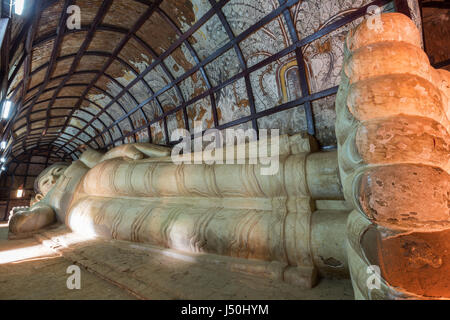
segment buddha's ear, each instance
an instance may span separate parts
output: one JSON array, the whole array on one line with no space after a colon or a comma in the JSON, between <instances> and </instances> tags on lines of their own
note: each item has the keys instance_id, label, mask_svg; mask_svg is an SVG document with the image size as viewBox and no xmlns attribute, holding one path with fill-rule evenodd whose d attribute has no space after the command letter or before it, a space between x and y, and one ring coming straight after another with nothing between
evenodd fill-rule
<instances>
[{"instance_id":1,"label":"buddha's ear","mask_svg":"<svg viewBox=\"0 0 450 320\"><path fill-rule=\"evenodd\" d=\"M42 200L44 197L45 196L40 193L39 193L35 195L35 199L37 202Z\"/></svg>"}]
</instances>

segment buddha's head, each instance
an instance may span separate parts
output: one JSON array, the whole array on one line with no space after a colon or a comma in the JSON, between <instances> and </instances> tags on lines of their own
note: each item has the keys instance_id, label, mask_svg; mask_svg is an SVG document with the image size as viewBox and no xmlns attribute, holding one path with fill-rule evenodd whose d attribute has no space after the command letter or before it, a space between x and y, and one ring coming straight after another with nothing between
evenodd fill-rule
<instances>
[{"instance_id":1,"label":"buddha's head","mask_svg":"<svg viewBox=\"0 0 450 320\"><path fill-rule=\"evenodd\" d=\"M58 179L64 172L69 165L70 164L64 163L55 163L42 171L35 180L34 184L34 188L36 195L36 200L39 201L51 190L56 183Z\"/></svg>"}]
</instances>

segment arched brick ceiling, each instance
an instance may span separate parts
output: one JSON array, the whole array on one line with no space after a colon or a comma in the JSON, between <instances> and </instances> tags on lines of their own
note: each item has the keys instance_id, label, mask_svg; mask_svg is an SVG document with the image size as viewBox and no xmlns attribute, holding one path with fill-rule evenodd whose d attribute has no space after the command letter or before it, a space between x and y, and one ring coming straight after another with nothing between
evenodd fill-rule
<instances>
[{"instance_id":1,"label":"arched brick ceiling","mask_svg":"<svg viewBox=\"0 0 450 320\"><path fill-rule=\"evenodd\" d=\"M395 10L391 1L347 0L320 1L274 0L243 1L235 0L36 0L25 2L33 6L24 17L14 17L10 55L8 96L15 104L15 112L5 128L4 137L11 138L8 147L13 158L27 151L42 147L65 159L75 159L80 153L80 148L87 145L97 149L107 149L119 144L140 141L169 145L171 132L178 127L192 131L194 121L200 121L203 129L236 127L247 128L279 128L283 134L304 131L315 134L323 148L335 145L334 126L334 100L342 64L343 39L348 30L361 20L369 4L386 5L385 10ZM81 28L77 30L66 29L67 9L72 4L81 8Z\"/></svg>"}]
</instances>

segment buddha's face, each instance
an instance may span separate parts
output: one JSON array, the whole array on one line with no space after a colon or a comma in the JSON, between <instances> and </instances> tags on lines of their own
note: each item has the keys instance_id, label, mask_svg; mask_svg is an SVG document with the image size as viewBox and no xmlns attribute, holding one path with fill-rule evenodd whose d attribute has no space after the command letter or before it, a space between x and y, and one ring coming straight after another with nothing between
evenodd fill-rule
<instances>
[{"instance_id":1,"label":"buddha's face","mask_svg":"<svg viewBox=\"0 0 450 320\"><path fill-rule=\"evenodd\" d=\"M59 177L61 176L68 166L69 165L61 164L56 164L51 166L50 166L42 176L37 179L39 179L37 184L41 195L44 196L48 193L55 184Z\"/></svg>"}]
</instances>

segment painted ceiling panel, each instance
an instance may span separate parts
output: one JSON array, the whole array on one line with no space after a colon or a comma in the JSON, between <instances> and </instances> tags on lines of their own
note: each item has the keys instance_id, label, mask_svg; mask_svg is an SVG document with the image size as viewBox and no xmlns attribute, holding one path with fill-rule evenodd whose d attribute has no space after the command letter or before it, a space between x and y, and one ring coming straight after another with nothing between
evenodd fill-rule
<instances>
[{"instance_id":1,"label":"painted ceiling panel","mask_svg":"<svg viewBox=\"0 0 450 320\"><path fill-rule=\"evenodd\" d=\"M140 38L150 45L153 50L159 55L168 49L177 38L177 34L166 21L162 18L160 14L153 14L143 25L136 33ZM155 32L156 29L159 32Z\"/></svg>"},{"instance_id":2,"label":"painted ceiling panel","mask_svg":"<svg viewBox=\"0 0 450 320\"><path fill-rule=\"evenodd\" d=\"M187 113L189 117L190 130L193 135L194 125L201 126L202 130L210 129L214 127L214 122L211 103L210 97L206 97L189 106L187 109Z\"/></svg>"},{"instance_id":3,"label":"painted ceiling panel","mask_svg":"<svg viewBox=\"0 0 450 320\"><path fill-rule=\"evenodd\" d=\"M148 84L146 86L143 81L139 81L131 87L128 91L137 101L139 103L141 103L153 94Z\"/></svg>"},{"instance_id":4,"label":"painted ceiling panel","mask_svg":"<svg viewBox=\"0 0 450 320\"><path fill-rule=\"evenodd\" d=\"M159 144L164 144L167 142L166 138L166 134L163 127L163 121L159 121L151 125L151 129L152 141Z\"/></svg>"},{"instance_id":5,"label":"painted ceiling panel","mask_svg":"<svg viewBox=\"0 0 450 320\"><path fill-rule=\"evenodd\" d=\"M144 109L143 110L149 119L153 119L161 116L162 114L162 112L155 101L156 100L153 100L148 103L145 104L142 109Z\"/></svg>"},{"instance_id":6,"label":"painted ceiling panel","mask_svg":"<svg viewBox=\"0 0 450 320\"><path fill-rule=\"evenodd\" d=\"M137 101L135 100L133 96L128 93L123 94L118 100L118 104L122 105L124 109L127 113L131 112L134 106L135 107L137 105Z\"/></svg>"},{"instance_id":7,"label":"painted ceiling panel","mask_svg":"<svg viewBox=\"0 0 450 320\"><path fill-rule=\"evenodd\" d=\"M53 73L53 76L57 77L58 76L67 74L74 60L73 58L67 58L69 59L64 59L57 62L56 65L55 69Z\"/></svg>"},{"instance_id":8,"label":"painted ceiling panel","mask_svg":"<svg viewBox=\"0 0 450 320\"><path fill-rule=\"evenodd\" d=\"M189 42L197 53L200 59L204 60L227 42L228 38L227 34L217 15L215 15L204 24L189 38Z\"/></svg>"},{"instance_id":9,"label":"painted ceiling panel","mask_svg":"<svg viewBox=\"0 0 450 320\"><path fill-rule=\"evenodd\" d=\"M56 88L47 88L49 89L45 89L43 93L39 96L38 97L37 102L46 100L51 98L56 91ZM30 98L31 101L31 98L35 98L37 94L38 88L37 89L32 91L33 95L29 97L29 95L26 96L27 101ZM72 88L68 87L69 90Z\"/></svg>"},{"instance_id":10,"label":"painted ceiling panel","mask_svg":"<svg viewBox=\"0 0 450 320\"><path fill-rule=\"evenodd\" d=\"M61 47L60 56L61 57L68 55L77 53L79 50L88 32L84 31L78 31L64 35L63 41L64 45Z\"/></svg>"},{"instance_id":11,"label":"painted ceiling panel","mask_svg":"<svg viewBox=\"0 0 450 320\"><path fill-rule=\"evenodd\" d=\"M77 0L73 3L78 6L79 6L81 14L81 24L83 25L87 25L91 24L95 17L103 1L101 0Z\"/></svg>"},{"instance_id":12,"label":"painted ceiling panel","mask_svg":"<svg viewBox=\"0 0 450 320\"><path fill-rule=\"evenodd\" d=\"M46 88L57 88L58 86L61 82L61 76L65 74L63 74L58 76L57 77L52 79L53 80L49 80L46 86ZM39 86L42 85L42 81L41 83L37 85Z\"/></svg>"},{"instance_id":13,"label":"painted ceiling panel","mask_svg":"<svg viewBox=\"0 0 450 320\"><path fill-rule=\"evenodd\" d=\"M107 61L107 57L103 56L86 55L82 57L80 62L76 70L77 72L91 70L101 70L101 69L106 61Z\"/></svg>"},{"instance_id":14,"label":"painted ceiling panel","mask_svg":"<svg viewBox=\"0 0 450 320\"><path fill-rule=\"evenodd\" d=\"M62 1L56 1L56 2L44 10L43 11L40 19L46 23L39 23L36 37L39 38L45 35L54 33L58 25L63 6L64 2Z\"/></svg>"},{"instance_id":15,"label":"painted ceiling panel","mask_svg":"<svg viewBox=\"0 0 450 320\"><path fill-rule=\"evenodd\" d=\"M243 68L236 53L236 49L230 49L205 66L205 70L208 76L209 80L212 86L217 86L232 77L243 71Z\"/></svg>"},{"instance_id":16,"label":"painted ceiling panel","mask_svg":"<svg viewBox=\"0 0 450 320\"><path fill-rule=\"evenodd\" d=\"M279 6L278 1L272 0L266 1L262 1L248 2L237 0L230 0L223 8L223 12L235 36L239 36L243 32L249 28L255 23L259 21L270 13Z\"/></svg>"},{"instance_id":17,"label":"painted ceiling panel","mask_svg":"<svg viewBox=\"0 0 450 320\"><path fill-rule=\"evenodd\" d=\"M88 84L93 80L96 75L95 71L89 72L82 72L77 74L73 74L70 79L66 82L67 84L76 83L84 83Z\"/></svg>"},{"instance_id":18,"label":"painted ceiling panel","mask_svg":"<svg viewBox=\"0 0 450 320\"><path fill-rule=\"evenodd\" d=\"M97 31L94 36L87 50L90 51L102 51L112 53L117 46L123 38L123 34L117 32L107 31Z\"/></svg>"},{"instance_id":19,"label":"painted ceiling panel","mask_svg":"<svg viewBox=\"0 0 450 320\"><path fill-rule=\"evenodd\" d=\"M108 75L114 78L118 81L124 86L128 85L128 84L136 78L137 72L130 64L126 63L127 62L123 60L119 60L115 59L107 69L106 72Z\"/></svg>"},{"instance_id":20,"label":"painted ceiling panel","mask_svg":"<svg viewBox=\"0 0 450 320\"><path fill-rule=\"evenodd\" d=\"M60 116L69 114L70 110L71 109L64 109L52 108L52 110L50 112L50 116Z\"/></svg>"},{"instance_id":21,"label":"painted ceiling panel","mask_svg":"<svg viewBox=\"0 0 450 320\"><path fill-rule=\"evenodd\" d=\"M39 90L39 88L35 87L35 88L28 90L28 91L25 96L25 101L26 103L30 101L31 99L32 98L37 95L37 94ZM43 99L38 100L40 101L36 101L39 102L43 100Z\"/></svg>"},{"instance_id":22,"label":"painted ceiling panel","mask_svg":"<svg viewBox=\"0 0 450 320\"><path fill-rule=\"evenodd\" d=\"M132 17L137 17L143 14L148 7L145 5L132 0L123 0L119 1L114 1L111 6L106 16L103 21L104 24L108 24L113 25L127 29L131 28L135 19L132 19Z\"/></svg>"},{"instance_id":23,"label":"painted ceiling panel","mask_svg":"<svg viewBox=\"0 0 450 320\"><path fill-rule=\"evenodd\" d=\"M46 116L46 111L42 110L44 111L32 112L30 115L30 119L33 120L40 119L44 119Z\"/></svg>"},{"instance_id":24,"label":"painted ceiling panel","mask_svg":"<svg viewBox=\"0 0 450 320\"><path fill-rule=\"evenodd\" d=\"M244 80L240 79L225 87L218 91L215 96L215 99L217 107L218 118L219 126L230 122L250 115L251 113L246 89Z\"/></svg>"},{"instance_id":25,"label":"painted ceiling panel","mask_svg":"<svg viewBox=\"0 0 450 320\"><path fill-rule=\"evenodd\" d=\"M120 51L119 56L122 60L127 61L130 65L134 66L135 70L141 72L153 61L152 57L144 46L136 39L132 38L126 44L122 50Z\"/></svg>"},{"instance_id":26,"label":"painted ceiling panel","mask_svg":"<svg viewBox=\"0 0 450 320\"><path fill-rule=\"evenodd\" d=\"M186 45L183 43L175 49L164 61L164 63L167 67L173 77L177 78L181 76L186 72L190 70L194 67L196 63L194 58L189 51Z\"/></svg>"},{"instance_id":27,"label":"painted ceiling panel","mask_svg":"<svg viewBox=\"0 0 450 320\"><path fill-rule=\"evenodd\" d=\"M186 101L188 101L198 96L207 90L207 85L206 87L205 81L203 77L199 71L198 71L193 74L193 75L182 81L179 85L181 91L184 99Z\"/></svg>"},{"instance_id":28,"label":"painted ceiling panel","mask_svg":"<svg viewBox=\"0 0 450 320\"><path fill-rule=\"evenodd\" d=\"M205 14L211 9L210 1L206 0L166 0L168 1L163 1L160 7L166 13L182 32L186 32L191 27Z\"/></svg>"},{"instance_id":29,"label":"painted ceiling panel","mask_svg":"<svg viewBox=\"0 0 450 320\"><path fill-rule=\"evenodd\" d=\"M80 96L86 87L83 85L71 85L70 87L68 86L64 87L59 93L58 96L62 97L67 96Z\"/></svg>"},{"instance_id":30,"label":"painted ceiling panel","mask_svg":"<svg viewBox=\"0 0 450 320\"><path fill-rule=\"evenodd\" d=\"M54 40L52 39L53 40L46 41L37 46L33 48L32 53L32 66L31 71L33 71L44 64L47 63L50 56L53 48L54 46Z\"/></svg>"},{"instance_id":31,"label":"painted ceiling panel","mask_svg":"<svg viewBox=\"0 0 450 320\"><path fill-rule=\"evenodd\" d=\"M46 68L42 68L44 69L38 71L33 74L31 80L30 84L30 88L35 88L36 86L41 84L44 78L47 71L47 69Z\"/></svg>"}]
</instances>

